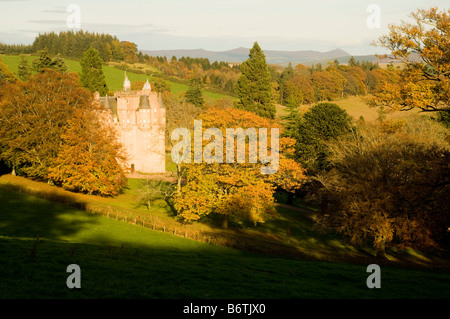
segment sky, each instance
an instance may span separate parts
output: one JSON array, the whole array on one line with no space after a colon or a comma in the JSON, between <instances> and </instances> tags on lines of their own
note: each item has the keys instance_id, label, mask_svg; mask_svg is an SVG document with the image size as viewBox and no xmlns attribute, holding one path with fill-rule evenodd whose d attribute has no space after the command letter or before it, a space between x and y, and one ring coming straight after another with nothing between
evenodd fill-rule
<instances>
[{"instance_id":1,"label":"sky","mask_svg":"<svg viewBox=\"0 0 450 319\"><path fill-rule=\"evenodd\" d=\"M11 44L31 44L38 34L53 31L82 30L115 35L120 39L137 43L139 50L198 49L217 51L229 50L239 47L250 48L256 40L263 50L278 50L289 51L308 50L327 51L340 48L354 55L385 53L382 48L370 45L382 35L388 33L388 24L398 24L403 20L407 20L409 14L419 8L428 9L434 6L448 11L450 4L448 0L320 0L161 0L126 0L122 1L88 0L0 0L0 42Z\"/></svg>"}]
</instances>

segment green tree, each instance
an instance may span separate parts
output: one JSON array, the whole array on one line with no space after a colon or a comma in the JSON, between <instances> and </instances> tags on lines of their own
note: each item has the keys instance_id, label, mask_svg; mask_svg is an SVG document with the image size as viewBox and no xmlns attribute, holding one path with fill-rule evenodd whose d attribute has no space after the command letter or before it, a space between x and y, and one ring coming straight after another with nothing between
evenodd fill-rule
<instances>
[{"instance_id":1,"label":"green tree","mask_svg":"<svg viewBox=\"0 0 450 319\"><path fill-rule=\"evenodd\" d=\"M26 56L20 55L20 61L18 67L18 77L23 81L27 81L29 78L31 74L31 69L25 57Z\"/></svg>"},{"instance_id":2,"label":"green tree","mask_svg":"<svg viewBox=\"0 0 450 319\"><path fill-rule=\"evenodd\" d=\"M150 209L153 202L158 199L162 199L170 195L171 190L172 190L168 184L162 181L158 180L153 180L147 179L144 181L142 181L140 186L138 190L138 194L137 198L139 204L147 206L147 209Z\"/></svg>"},{"instance_id":3,"label":"green tree","mask_svg":"<svg viewBox=\"0 0 450 319\"><path fill-rule=\"evenodd\" d=\"M51 58L48 53L47 49L46 49L39 51L39 57L35 60L33 61L33 65L32 67L34 71L38 73L42 73L47 69L51 69L55 70L59 72L65 72L67 71L67 67L64 62L62 58L58 56L54 59Z\"/></svg>"},{"instance_id":4,"label":"green tree","mask_svg":"<svg viewBox=\"0 0 450 319\"><path fill-rule=\"evenodd\" d=\"M322 169L327 169L329 165L328 159L329 151L326 142L350 132L352 128L352 121L347 112L336 104L332 103L318 103L305 113L297 122L297 129L293 137L296 139L295 152L296 159L308 169L309 173L313 174Z\"/></svg>"},{"instance_id":5,"label":"green tree","mask_svg":"<svg viewBox=\"0 0 450 319\"><path fill-rule=\"evenodd\" d=\"M84 52L83 56L80 62L82 70L81 71L81 81L84 87L88 89L89 91L93 92L98 91L102 96L108 94L108 89L102 67L103 62L97 50L93 48L89 48L88 50Z\"/></svg>"},{"instance_id":6,"label":"green tree","mask_svg":"<svg viewBox=\"0 0 450 319\"><path fill-rule=\"evenodd\" d=\"M253 47L250 51L248 59L241 64L240 68L242 73L237 82L236 87L236 94L239 99L236 105L237 108L252 112L260 116L268 118L274 118L276 113L276 108L272 101L272 92L271 75L268 68L264 54L257 42L255 42Z\"/></svg>"},{"instance_id":7,"label":"green tree","mask_svg":"<svg viewBox=\"0 0 450 319\"><path fill-rule=\"evenodd\" d=\"M153 82L153 84L152 89L153 87L155 91L159 93L165 92L169 92L171 91L171 87L169 83L166 81L160 78L156 78Z\"/></svg>"},{"instance_id":8,"label":"green tree","mask_svg":"<svg viewBox=\"0 0 450 319\"><path fill-rule=\"evenodd\" d=\"M203 106L204 102L203 95L203 91L201 85L201 81L198 79L191 79L189 89L187 90L185 98L187 103L190 103L200 108Z\"/></svg>"}]
</instances>

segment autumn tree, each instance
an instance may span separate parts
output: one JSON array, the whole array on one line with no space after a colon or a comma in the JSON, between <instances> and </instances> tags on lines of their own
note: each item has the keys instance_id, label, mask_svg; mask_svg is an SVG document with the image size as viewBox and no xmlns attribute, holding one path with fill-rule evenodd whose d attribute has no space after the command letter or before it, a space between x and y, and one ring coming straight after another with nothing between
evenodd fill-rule
<instances>
[{"instance_id":1,"label":"autumn tree","mask_svg":"<svg viewBox=\"0 0 450 319\"><path fill-rule=\"evenodd\" d=\"M319 225L343 233L353 244L361 246L370 244L377 250L377 255L383 257L387 247L410 247L424 249L437 246L450 225L450 203L448 194L450 190L450 171L448 167L450 156L450 146L448 142L448 131L426 118L407 120L405 125L394 130L387 130L377 125L366 124L361 126L350 136L330 144L332 169L316 178L320 183L318 193L322 201L322 214L318 219Z\"/></svg>"},{"instance_id":2,"label":"autumn tree","mask_svg":"<svg viewBox=\"0 0 450 319\"><path fill-rule=\"evenodd\" d=\"M160 78L156 78L153 82L152 89L159 93L168 92L172 91L171 90L171 87L169 83L166 81Z\"/></svg>"},{"instance_id":3,"label":"autumn tree","mask_svg":"<svg viewBox=\"0 0 450 319\"><path fill-rule=\"evenodd\" d=\"M415 108L425 112L437 112L442 111L449 112L450 88L450 61L449 57L450 39L450 9L439 11L436 7L428 10L420 9L410 14L411 22L405 21L398 25L391 25L389 34L382 36L376 44L390 50L393 56L405 63L405 67L401 72L399 83L384 86L371 102L376 105L383 105L396 110L409 110Z\"/></svg>"},{"instance_id":4,"label":"autumn tree","mask_svg":"<svg viewBox=\"0 0 450 319\"><path fill-rule=\"evenodd\" d=\"M221 147L217 145L227 145L227 128L239 128L246 130L256 128L265 128L270 132L272 127L280 129L280 126L270 120L245 111L234 109L217 109L211 108L201 114L203 134L210 128L219 129L223 134L210 136L202 141L202 152L218 159L217 161L211 161L204 159L200 162L187 164L186 184L181 191L175 198L175 206L179 217L188 222L194 221L210 214L217 214L222 216L222 225L225 229L230 221L238 222L249 221L255 224L263 222L275 214L273 195L277 186L291 192L300 187L305 179L304 171L299 164L293 161L288 162L283 152L291 151L293 140L285 138L279 139L279 149L273 147L271 139L276 137L270 135L267 144L270 153L279 152L279 166L274 174L261 174L261 168L266 165L259 161L251 162L249 152L250 142L243 145L238 142L229 145L234 151L232 161L225 161L229 151L226 147ZM245 151L244 161L238 162L237 157L241 151ZM212 146L207 141L213 141ZM192 152L196 151L193 147Z\"/></svg>"},{"instance_id":5,"label":"autumn tree","mask_svg":"<svg viewBox=\"0 0 450 319\"><path fill-rule=\"evenodd\" d=\"M126 180L119 163L122 158L121 146L117 142L117 136L101 113L107 112L94 102L92 94L80 85L78 76L74 73L60 73L50 69L42 73L31 76L27 83L19 81L14 84L6 84L0 88L0 138L1 158L16 168L25 176L42 180L53 181L67 189L94 194L109 195L116 195Z\"/></svg>"},{"instance_id":6,"label":"autumn tree","mask_svg":"<svg viewBox=\"0 0 450 319\"><path fill-rule=\"evenodd\" d=\"M118 135L114 128L108 125L107 119L108 113L98 104L95 108L77 108L68 120L61 138L61 144L60 149L49 170L48 178L67 190L103 196L117 196L127 182L122 166L126 158L122 146L118 141Z\"/></svg>"},{"instance_id":7,"label":"autumn tree","mask_svg":"<svg viewBox=\"0 0 450 319\"><path fill-rule=\"evenodd\" d=\"M84 52L83 56L80 62L81 68L81 82L85 88L92 92L99 92L102 97L108 93L108 89L105 78L102 68L103 61L100 56L97 50L93 48L89 48L88 50Z\"/></svg>"},{"instance_id":8,"label":"autumn tree","mask_svg":"<svg viewBox=\"0 0 450 319\"><path fill-rule=\"evenodd\" d=\"M274 118L276 113L276 108L272 101L272 94L271 75L268 68L264 54L257 42L255 42L253 47L250 51L249 58L240 65L241 73L236 85L236 94L239 99L236 105L237 108L255 113L259 116L270 118Z\"/></svg>"},{"instance_id":9,"label":"autumn tree","mask_svg":"<svg viewBox=\"0 0 450 319\"><path fill-rule=\"evenodd\" d=\"M15 83L18 79L16 75L12 72L9 69L0 59L0 89L2 85L8 83Z\"/></svg>"},{"instance_id":10,"label":"autumn tree","mask_svg":"<svg viewBox=\"0 0 450 319\"><path fill-rule=\"evenodd\" d=\"M18 82L14 84L7 84L1 87L0 112L0 143L3 147L2 158L10 163L14 167L19 167L26 176L43 179L47 178L48 170L53 160L57 156L63 133L67 123L77 108L89 107L92 102L92 96L88 91L80 87L78 75L71 73L60 73L50 69L45 72L30 77L29 82Z\"/></svg>"}]
</instances>

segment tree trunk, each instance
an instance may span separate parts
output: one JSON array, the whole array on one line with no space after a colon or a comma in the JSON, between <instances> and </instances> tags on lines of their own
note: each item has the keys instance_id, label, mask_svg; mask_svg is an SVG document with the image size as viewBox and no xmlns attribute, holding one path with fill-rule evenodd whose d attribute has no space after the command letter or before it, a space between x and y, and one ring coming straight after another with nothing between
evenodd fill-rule
<instances>
[{"instance_id":1,"label":"tree trunk","mask_svg":"<svg viewBox=\"0 0 450 319\"><path fill-rule=\"evenodd\" d=\"M177 164L177 192L180 193L181 191L182 185L181 187L182 178L181 169L181 165L179 164Z\"/></svg>"},{"instance_id":2,"label":"tree trunk","mask_svg":"<svg viewBox=\"0 0 450 319\"><path fill-rule=\"evenodd\" d=\"M386 258L385 243L386 240L384 239L382 239L382 241L379 247L377 247L377 251L376 256L378 258Z\"/></svg>"},{"instance_id":3,"label":"tree trunk","mask_svg":"<svg viewBox=\"0 0 450 319\"><path fill-rule=\"evenodd\" d=\"M147 200L147 207L149 211L151 206L150 200Z\"/></svg>"},{"instance_id":4,"label":"tree trunk","mask_svg":"<svg viewBox=\"0 0 450 319\"><path fill-rule=\"evenodd\" d=\"M222 226L222 228L227 229L228 227L228 215L223 215Z\"/></svg>"},{"instance_id":5,"label":"tree trunk","mask_svg":"<svg viewBox=\"0 0 450 319\"><path fill-rule=\"evenodd\" d=\"M16 171L14 166L11 173L12 176L16 176Z\"/></svg>"},{"instance_id":6,"label":"tree trunk","mask_svg":"<svg viewBox=\"0 0 450 319\"><path fill-rule=\"evenodd\" d=\"M293 204L294 194L290 192L288 192L287 200L287 204L290 205L292 205Z\"/></svg>"}]
</instances>

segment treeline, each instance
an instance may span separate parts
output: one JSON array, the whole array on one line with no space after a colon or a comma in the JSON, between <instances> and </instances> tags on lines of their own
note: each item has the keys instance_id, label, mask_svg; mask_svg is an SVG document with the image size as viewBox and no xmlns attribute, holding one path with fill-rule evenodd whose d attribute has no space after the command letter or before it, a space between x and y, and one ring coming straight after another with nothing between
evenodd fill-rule
<instances>
[{"instance_id":1,"label":"treeline","mask_svg":"<svg viewBox=\"0 0 450 319\"><path fill-rule=\"evenodd\" d=\"M60 55L64 57L71 58L80 59L85 51L91 47L97 50L103 61L114 61L137 62L139 61L140 56L137 50L137 45L128 41L119 41L117 37L112 35L86 32L81 30L77 32L69 31L57 33L53 32L40 34L36 37L32 45L12 45L0 44L0 53L5 54L19 54L23 53L28 54L36 53L45 49L52 55Z\"/></svg>"},{"instance_id":2,"label":"treeline","mask_svg":"<svg viewBox=\"0 0 450 319\"><path fill-rule=\"evenodd\" d=\"M392 83L399 80L398 71L390 69L387 70L379 68L378 65L368 61L356 62L353 57L345 64L341 64L337 61L330 63L325 67L320 64L312 65L310 68L300 64L294 67L290 65L281 71L276 70L272 65L269 68L272 77L274 102L291 107L297 107L303 104L310 104L322 101L331 101L348 96L364 95L378 91L386 83Z\"/></svg>"},{"instance_id":3,"label":"treeline","mask_svg":"<svg viewBox=\"0 0 450 319\"><path fill-rule=\"evenodd\" d=\"M204 86L221 90L229 94L234 94L235 89L235 85L240 74L239 66L235 65L230 65L226 62L221 62L215 61L211 63L208 58L200 58L182 57L178 59L174 56L169 60L164 56L149 57L148 55L144 55L145 62L160 70L164 75L178 78L184 80L199 79Z\"/></svg>"}]
</instances>

